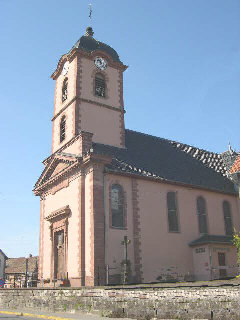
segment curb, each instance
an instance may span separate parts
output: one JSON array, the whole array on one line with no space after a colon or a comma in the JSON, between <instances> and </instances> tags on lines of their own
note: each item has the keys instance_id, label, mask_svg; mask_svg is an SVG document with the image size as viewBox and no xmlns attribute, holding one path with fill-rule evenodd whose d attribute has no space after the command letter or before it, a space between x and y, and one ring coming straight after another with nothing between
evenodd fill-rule
<instances>
[{"instance_id":1,"label":"curb","mask_svg":"<svg viewBox=\"0 0 240 320\"><path fill-rule=\"evenodd\" d=\"M43 315L27 313L14 312L6 311L0 311L0 314L7 314L11 315L22 316L38 318L44 319L59 320L74 320L71 318L67 318L52 316Z\"/></svg>"}]
</instances>

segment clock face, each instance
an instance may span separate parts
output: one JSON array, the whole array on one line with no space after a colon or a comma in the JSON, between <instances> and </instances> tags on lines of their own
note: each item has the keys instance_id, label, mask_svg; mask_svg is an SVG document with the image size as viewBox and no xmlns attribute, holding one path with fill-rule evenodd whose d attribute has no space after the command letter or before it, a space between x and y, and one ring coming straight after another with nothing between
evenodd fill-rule
<instances>
[{"instance_id":1,"label":"clock face","mask_svg":"<svg viewBox=\"0 0 240 320\"><path fill-rule=\"evenodd\" d=\"M62 74L62 75L66 75L68 71L69 67L69 63L70 62L66 61L63 67Z\"/></svg>"},{"instance_id":2,"label":"clock face","mask_svg":"<svg viewBox=\"0 0 240 320\"><path fill-rule=\"evenodd\" d=\"M103 58L99 57L97 57L94 62L95 62L96 67L100 69L101 70L103 70L107 68L107 63Z\"/></svg>"}]
</instances>

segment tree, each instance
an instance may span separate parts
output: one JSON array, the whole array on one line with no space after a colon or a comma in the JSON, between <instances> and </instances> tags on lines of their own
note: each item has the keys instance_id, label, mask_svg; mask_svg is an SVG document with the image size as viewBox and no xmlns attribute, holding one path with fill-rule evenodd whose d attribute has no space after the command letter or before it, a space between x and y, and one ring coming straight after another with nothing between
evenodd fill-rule
<instances>
[{"instance_id":1,"label":"tree","mask_svg":"<svg viewBox=\"0 0 240 320\"><path fill-rule=\"evenodd\" d=\"M240 232L236 232L236 230L234 227L233 230L234 228L233 239L232 241L235 246L237 250L238 258L238 266L240 266ZM240 277L240 273L237 277L237 278Z\"/></svg>"}]
</instances>

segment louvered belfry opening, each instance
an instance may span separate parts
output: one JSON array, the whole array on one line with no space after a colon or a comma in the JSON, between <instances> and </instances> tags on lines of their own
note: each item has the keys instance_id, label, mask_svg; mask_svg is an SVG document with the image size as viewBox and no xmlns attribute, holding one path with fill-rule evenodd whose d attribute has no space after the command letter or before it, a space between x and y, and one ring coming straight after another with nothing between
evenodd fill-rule
<instances>
[{"instance_id":1,"label":"louvered belfry opening","mask_svg":"<svg viewBox=\"0 0 240 320\"><path fill-rule=\"evenodd\" d=\"M63 103L66 99L67 101L68 91L68 78L66 78L63 83L62 92L62 101Z\"/></svg>"},{"instance_id":2,"label":"louvered belfry opening","mask_svg":"<svg viewBox=\"0 0 240 320\"><path fill-rule=\"evenodd\" d=\"M96 74L95 79L95 93L96 95L101 97L105 97L106 92L106 88L105 79L103 75L101 74Z\"/></svg>"},{"instance_id":3,"label":"louvered belfry opening","mask_svg":"<svg viewBox=\"0 0 240 320\"><path fill-rule=\"evenodd\" d=\"M63 116L60 123L60 142L61 142L65 139L66 119L66 118L67 117Z\"/></svg>"}]
</instances>

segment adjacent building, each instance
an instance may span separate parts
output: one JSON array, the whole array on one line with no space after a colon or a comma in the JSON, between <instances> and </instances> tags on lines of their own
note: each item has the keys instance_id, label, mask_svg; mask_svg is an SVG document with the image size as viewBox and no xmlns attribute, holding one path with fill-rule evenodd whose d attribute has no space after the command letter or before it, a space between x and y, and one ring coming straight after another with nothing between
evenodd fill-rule
<instances>
[{"instance_id":1,"label":"adjacent building","mask_svg":"<svg viewBox=\"0 0 240 320\"><path fill-rule=\"evenodd\" d=\"M4 280L5 278L5 269L6 261L8 258L0 248L0 279Z\"/></svg>"},{"instance_id":2,"label":"adjacent building","mask_svg":"<svg viewBox=\"0 0 240 320\"><path fill-rule=\"evenodd\" d=\"M177 142L126 129L124 122L125 111L123 97L123 74L127 67L120 59L118 53L108 45L93 38L93 30L89 27L68 53L61 57L52 78L55 82L54 108L52 122L52 151L48 158L43 161L45 167L34 188L35 195L40 196L40 230L39 279L47 282L60 284L67 279L71 286L95 285L121 282L127 250L128 281L132 283L216 279L235 276L238 270L236 250L232 243L232 231L234 226L238 231L240 226L240 218L237 180L232 175L230 170L239 155L230 148L222 155Z\"/></svg>"},{"instance_id":3,"label":"adjacent building","mask_svg":"<svg viewBox=\"0 0 240 320\"><path fill-rule=\"evenodd\" d=\"M34 256L34 258L31 254L28 258L23 257L17 258L9 258L7 261L5 271L5 287L8 288L14 288L31 287L35 287L37 286L38 274L38 256Z\"/></svg>"}]
</instances>

